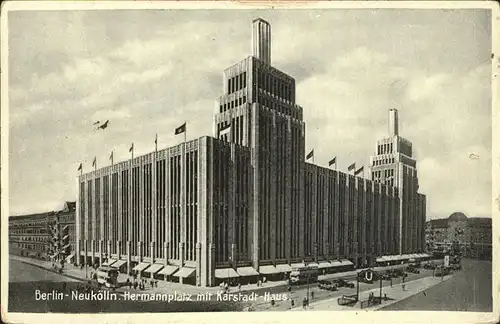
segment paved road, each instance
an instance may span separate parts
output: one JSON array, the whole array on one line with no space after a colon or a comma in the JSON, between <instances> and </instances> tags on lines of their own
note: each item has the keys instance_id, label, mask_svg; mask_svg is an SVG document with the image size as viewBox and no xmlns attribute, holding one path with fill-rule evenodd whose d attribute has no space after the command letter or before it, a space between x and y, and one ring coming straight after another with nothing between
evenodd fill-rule
<instances>
[{"instance_id":1,"label":"paved road","mask_svg":"<svg viewBox=\"0 0 500 324\"><path fill-rule=\"evenodd\" d=\"M141 302L121 300L117 301L75 301L68 297L63 300L40 301L35 299L35 289L45 293L54 290L61 291L65 282L67 291L70 296L71 291L75 291L80 282L71 279L18 261L11 258L9 270L10 275L9 292L9 310L19 312L61 312L65 313L80 312L170 312L202 311L238 311L250 306L250 303L238 302L221 302L216 300L216 296L209 301L174 302L156 301ZM337 293L318 289L317 284L311 284L309 289L315 293L315 300L355 293L356 289L341 288ZM252 291L241 291L243 295L258 293L261 297L264 293L281 294L287 291L287 286L265 287ZM307 293L307 285L293 287L292 297L297 305ZM378 287L378 283L372 284L366 284L360 283L360 292ZM278 302L274 310L289 309L289 302ZM430 274L422 273L418 275L410 275L410 281ZM270 307L257 307L258 310L266 310ZM150 293L154 291L133 291L141 293ZM238 293L237 288L233 288L231 293ZM394 284L399 283L400 279L395 279ZM390 282L384 282L384 286L389 286ZM270 302L266 302L264 306L269 306ZM256 303L261 304L262 300ZM351 275L348 279L353 279Z\"/></svg>"},{"instance_id":2,"label":"paved road","mask_svg":"<svg viewBox=\"0 0 500 324\"><path fill-rule=\"evenodd\" d=\"M53 272L47 271L43 269L26 264L14 259L10 258L9 261L9 283L20 282L36 282L40 281L63 282L74 282L77 281Z\"/></svg>"},{"instance_id":3,"label":"paved road","mask_svg":"<svg viewBox=\"0 0 500 324\"><path fill-rule=\"evenodd\" d=\"M439 284L421 293L391 305L382 310L421 310L444 311L465 311L488 312L492 312L492 265L491 261L468 260L462 260L463 270L457 273L449 280Z\"/></svg>"},{"instance_id":4,"label":"paved road","mask_svg":"<svg viewBox=\"0 0 500 324\"><path fill-rule=\"evenodd\" d=\"M113 312L121 313L126 312L196 312L209 311L213 312L224 311L238 311L243 309L244 305L240 303L230 302L202 301L191 301L179 302L154 301L142 302L123 300L120 296L118 301L75 300L71 299L71 292L76 291L81 282L26 264L16 260L10 259L9 272L10 276L9 289L9 301L8 308L10 312L19 312L42 313L48 312L61 313L90 313ZM50 292L54 290L68 295L62 300L36 300L35 291Z\"/></svg>"}]
</instances>

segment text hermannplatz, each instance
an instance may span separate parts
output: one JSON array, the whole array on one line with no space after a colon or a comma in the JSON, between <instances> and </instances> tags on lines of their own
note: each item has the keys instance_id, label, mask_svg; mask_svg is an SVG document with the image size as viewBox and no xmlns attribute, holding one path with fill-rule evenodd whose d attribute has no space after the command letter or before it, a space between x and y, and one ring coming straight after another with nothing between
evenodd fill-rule
<instances>
[{"instance_id":1,"label":"text hermannplatz","mask_svg":"<svg viewBox=\"0 0 500 324\"><path fill-rule=\"evenodd\" d=\"M424 248L425 196L418 193L416 166L410 152L401 152L399 148L407 147L409 142L400 138L397 131L377 146L390 142L390 152L377 152L370 165L372 176L371 180L305 162L305 125L303 119L303 108L295 104L295 79L271 66L271 26L265 21L257 18L253 23L253 54L223 72L224 93L219 99L214 121L214 137L203 137L169 148L160 150L81 175L78 180L77 227L77 262L91 264L113 262L127 271L149 269L184 283L212 286L229 277L249 277L261 274L271 278L289 270L296 263L321 263L325 269L336 264L373 265L377 256L384 255L422 252ZM380 160L386 161L383 168L385 177L379 177ZM391 123L397 130L397 113Z\"/></svg>"}]
</instances>

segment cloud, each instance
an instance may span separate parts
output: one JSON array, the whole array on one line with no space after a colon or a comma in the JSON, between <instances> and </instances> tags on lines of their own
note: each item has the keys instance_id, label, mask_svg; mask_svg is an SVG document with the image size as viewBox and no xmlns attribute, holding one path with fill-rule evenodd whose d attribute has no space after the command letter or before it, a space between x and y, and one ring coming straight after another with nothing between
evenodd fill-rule
<instances>
[{"instance_id":1,"label":"cloud","mask_svg":"<svg viewBox=\"0 0 500 324\"><path fill-rule=\"evenodd\" d=\"M272 64L297 79L297 103L303 107L306 126L306 149L315 148L317 164L324 165L335 155L342 170L355 161L366 166L378 139L387 135L387 109L399 108L401 134L413 142L419 170L421 190L428 195L428 213L430 217L444 217L457 209L469 215L489 215L491 192L491 150L490 17L482 11L338 10L292 11L226 11L133 11L23 12L9 13L9 33L10 213L38 211L60 205L60 200L73 200L76 193L75 178L77 165L83 161L86 169L95 155L100 166L108 163L109 153L114 150L115 161L127 159L130 143L134 142L137 156L154 150L154 137L158 132L160 148L178 144L181 139L173 134L173 129L188 120L188 139L211 134L215 100L221 93L222 71L250 54L250 21L257 15L269 20L273 27ZM94 132L92 122L110 119L107 131ZM479 160L468 160L470 152L479 155Z\"/></svg>"}]
</instances>

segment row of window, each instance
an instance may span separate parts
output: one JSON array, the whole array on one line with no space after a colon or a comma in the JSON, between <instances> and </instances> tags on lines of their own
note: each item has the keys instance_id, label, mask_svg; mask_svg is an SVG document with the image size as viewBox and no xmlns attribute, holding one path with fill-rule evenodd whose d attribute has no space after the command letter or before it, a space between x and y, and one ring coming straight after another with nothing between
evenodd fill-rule
<instances>
[{"instance_id":1,"label":"row of window","mask_svg":"<svg viewBox=\"0 0 500 324\"><path fill-rule=\"evenodd\" d=\"M44 234L47 232L46 229L42 228L38 229L39 228L31 229L22 228L20 229L9 229L9 233L12 234Z\"/></svg>"},{"instance_id":2,"label":"row of window","mask_svg":"<svg viewBox=\"0 0 500 324\"><path fill-rule=\"evenodd\" d=\"M385 169L387 170L383 170L384 172L384 179L383 183L388 185L390 186L394 186L394 170L392 169ZM378 170L380 171L373 171L372 178L372 180L380 182L382 180L382 170Z\"/></svg>"},{"instance_id":3,"label":"row of window","mask_svg":"<svg viewBox=\"0 0 500 324\"><path fill-rule=\"evenodd\" d=\"M391 157L393 158L388 158L376 160L373 163L374 166L378 166L388 164L393 163L395 162L395 158Z\"/></svg>"},{"instance_id":4,"label":"row of window","mask_svg":"<svg viewBox=\"0 0 500 324\"><path fill-rule=\"evenodd\" d=\"M293 90L292 85L274 76L268 72L260 68L257 73L257 78L256 83L259 88L288 102L293 102Z\"/></svg>"},{"instance_id":5,"label":"row of window","mask_svg":"<svg viewBox=\"0 0 500 324\"><path fill-rule=\"evenodd\" d=\"M228 80L228 94L230 94L237 91L242 89L245 88L247 83L246 72L245 72L233 77Z\"/></svg>"},{"instance_id":6,"label":"row of window","mask_svg":"<svg viewBox=\"0 0 500 324\"><path fill-rule=\"evenodd\" d=\"M393 143L386 143L388 144L384 144L378 145L377 154L377 155L386 154L392 154L393 152Z\"/></svg>"},{"instance_id":7,"label":"row of window","mask_svg":"<svg viewBox=\"0 0 500 324\"><path fill-rule=\"evenodd\" d=\"M28 249L41 251L45 251L45 245L34 244L30 244L18 243L18 245L17 246L24 249Z\"/></svg>"},{"instance_id":8,"label":"row of window","mask_svg":"<svg viewBox=\"0 0 500 324\"><path fill-rule=\"evenodd\" d=\"M220 112L222 113L229 110L230 109L234 109L232 108L238 107L246 103L246 96L241 97L243 98L239 98L228 103L221 104L220 107Z\"/></svg>"},{"instance_id":9,"label":"row of window","mask_svg":"<svg viewBox=\"0 0 500 324\"><path fill-rule=\"evenodd\" d=\"M259 97L259 98L258 102L262 104L264 106L270 109L272 109L292 117L296 119L300 119L300 117L298 109L294 109L287 105L283 105L279 103L274 100L264 97Z\"/></svg>"}]
</instances>

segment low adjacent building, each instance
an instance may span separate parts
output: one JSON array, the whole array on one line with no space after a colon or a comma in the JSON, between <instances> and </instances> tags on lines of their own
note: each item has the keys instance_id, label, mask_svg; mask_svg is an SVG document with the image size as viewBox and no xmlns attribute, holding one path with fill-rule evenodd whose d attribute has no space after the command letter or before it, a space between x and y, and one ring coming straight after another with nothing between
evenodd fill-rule
<instances>
[{"instance_id":1,"label":"low adjacent building","mask_svg":"<svg viewBox=\"0 0 500 324\"><path fill-rule=\"evenodd\" d=\"M9 216L9 253L17 255L42 259L60 261L61 259L70 262L75 253L75 216L76 202L65 202L63 209L58 211L16 216ZM63 254L66 257L62 258Z\"/></svg>"},{"instance_id":2,"label":"low adjacent building","mask_svg":"<svg viewBox=\"0 0 500 324\"><path fill-rule=\"evenodd\" d=\"M446 254L456 250L461 252L463 256L468 257L484 259L491 259L492 245L492 225L491 218L469 218L464 214L460 212L456 212L451 214L448 218L436 219L426 222L426 250L435 254Z\"/></svg>"}]
</instances>

